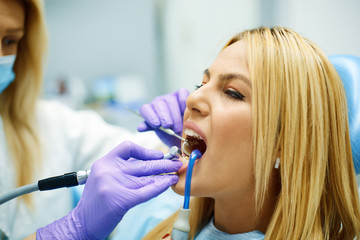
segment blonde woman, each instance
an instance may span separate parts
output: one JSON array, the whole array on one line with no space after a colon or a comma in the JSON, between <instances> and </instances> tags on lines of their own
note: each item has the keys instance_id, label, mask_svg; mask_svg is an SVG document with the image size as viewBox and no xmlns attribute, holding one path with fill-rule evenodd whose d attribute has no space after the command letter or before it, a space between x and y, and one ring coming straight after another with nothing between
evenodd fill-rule
<instances>
[{"instance_id":1,"label":"blonde woman","mask_svg":"<svg viewBox=\"0 0 360 240\"><path fill-rule=\"evenodd\" d=\"M135 135L127 130L106 124L98 115L88 111L76 112L57 103L39 100L42 84L42 67L46 44L46 34L44 21L43 4L42 0L0 0L0 35L1 39L0 66L0 160L0 195L17 187L35 182L40 179L82 169L89 169L92 162L126 139L148 147L156 147L159 143L155 135ZM37 229L63 216L71 210L72 204L72 197L69 190L65 189L24 196L21 200L6 203L0 206L0 237L7 236L11 239L22 239ZM184 107L187 95L186 91L179 92L159 98ZM177 124L182 128L182 117L179 111ZM157 114L168 114L166 109ZM167 141L168 145L175 142Z\"/></svg>"},{"instance_id":2,"label":"blonde woman","mask_svg":"<svg viewBox=\"0 0 360 240\"><path fill-rule=\"evenodd\" d=\"M209 68L205 70L201 85L188 98L184 118L184 138L198 139L196 144L188 149L183 149L190 153L193 148L201 149L203 157L194 165L191 189L192 200L190 206L190 238L198 240L211 239L360 239L360 208L350 143L346 99L342 82L333 66L318 46L289 29L280 27L270 28L263 27L238 34L229 41ZM176 213L155 228L143 239L170 239L173 225L177 217ZM180 169L179 182L172 187L179 195L184 193L185 171Z\"/></svg>"}]
</instances>

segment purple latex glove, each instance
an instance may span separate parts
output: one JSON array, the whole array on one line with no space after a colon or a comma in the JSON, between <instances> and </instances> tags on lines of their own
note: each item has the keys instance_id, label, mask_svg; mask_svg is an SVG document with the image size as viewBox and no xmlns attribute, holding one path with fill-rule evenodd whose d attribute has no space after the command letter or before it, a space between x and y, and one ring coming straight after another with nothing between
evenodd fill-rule
<instances>
[{"instance_id":1,"label":"purple latex glove","mask_svg":"<svg viewBox=\"0 0 360 240\"><path fill-rule=\"evenodd\" d=\"M113 230L121 220L126 212L131 208L156 196L178 181L178 175L156 175L162 173L167 173L177 171L182 165L181 161L161 160L164 157L162 152L155 150L147 149L128 141L119 145L105 156L94 163L80 200L76 207L66 216L44 227L37 230L37 239L105 239Z\"/></svg>"},{"instance_id":2,"label":"purple latex glove","mask_svg":"<svg viewBox=\"0 0 360 240\"><path fill-rule=\"evenodd\" d=\"M137 128L139 132L154 130L158 136L166 145L170 147L174 145L180 147L180 140L176 138L165 133L157 129L161 126L165 128L170 128L176 133L181 136L183 128L183 117L186 106L186 100L189 95L189 91L183 88L176 92L162 96L156 97L150 104L145 104L140 108L140 112L146 121L139 124Z\"/></svg>"}]
</instances>

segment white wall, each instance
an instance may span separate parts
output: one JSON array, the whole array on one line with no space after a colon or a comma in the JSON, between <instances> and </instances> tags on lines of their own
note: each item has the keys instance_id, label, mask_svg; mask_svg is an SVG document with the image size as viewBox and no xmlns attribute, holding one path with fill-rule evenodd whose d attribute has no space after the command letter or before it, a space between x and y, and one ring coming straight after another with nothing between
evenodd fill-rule
<instances>
[{"instance_id":1,"label":"white wall","mask_svg":"<svg viewBox=\"0 0 360 240\"><path fill-rule=\"evenodd\" d=\"M88 83L97 78L101 77L131 75L141 79L149 92L153 92L152 87L156 78L155 33L154 0L133 0L129 1L113 0L45 0L46 19L48 24L50 45L48 63L45 79L48 83L60 77L71 75L82 79Z\"/></svg>"},{"instance_id":2,"label":"white wall","mask_svg":"<svg viewBox=\"0 0 360 240\"><path fill-rule=\"evenodd\" d=\"M292 28L306 37L312 40L320 46L328 55L337 54L352 54L360 56L360 0L314 0L274 0L274 10L273 19L271 19L273 25L284 25Z\"/></svg>"}]
</instances>

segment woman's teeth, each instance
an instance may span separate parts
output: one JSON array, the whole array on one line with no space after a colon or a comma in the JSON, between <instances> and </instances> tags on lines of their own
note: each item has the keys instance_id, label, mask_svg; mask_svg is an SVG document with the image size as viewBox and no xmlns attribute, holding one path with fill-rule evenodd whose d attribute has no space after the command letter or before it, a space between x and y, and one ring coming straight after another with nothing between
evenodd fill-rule
<instances>
[{"instance_id":1,"label":"woman's teeth","mask_svg":"<svg viewBox=\"0 0 360 240\"><path fill-rule=\"evenodd\" d=\"M185 132L184 130L185 135L198 138L201 139L202 139L202 137L194 131L190 129L185 129Z\"/></svg>"},{"instance_id":2,"label":"woman's teeth","mask_svg":"<svg viewBox=\"0 0 360 240\"><path fill-rule=\"evenodd\" d=\"M182 145L182 151L187 157L190 156L191 152L195 149L199 148L200 151L201 149L201 144L198 143L203 142L203 140L201 136L197 133L194 131L189 129L185 129L184 132L186 136L186 140Z\"/></svg>"},{"instance_id":3,"label":"woman's teeth","mask_svg":"<svg viewBox=\"0 0 360 240\"><path fill-rule=\"evenodd\" d=\"M206 145L203 139L199 134L194 131L189 129L185 129L184 132L185 137L186 141L183 142L182 147L182 157L180 157L180 159L183 163L183 167L180 168L182 169L179 169L178 173L183 173L187 168L189 161L189 157L192 151L196 149L200 150L203 154L206 150Z\"/></svg>"}]
</instances>

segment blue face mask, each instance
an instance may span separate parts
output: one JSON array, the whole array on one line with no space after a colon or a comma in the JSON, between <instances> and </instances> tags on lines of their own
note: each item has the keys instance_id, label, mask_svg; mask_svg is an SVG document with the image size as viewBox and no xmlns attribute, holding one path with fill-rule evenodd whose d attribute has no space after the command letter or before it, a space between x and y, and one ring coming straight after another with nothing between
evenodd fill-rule
<instances>
[{"instance_id":1,"label":"blue face mask","mask_svg":"<svg viewBox=\"0 0 360 240\"><path fill-rule=\"evenodd\" d=\"M10 55L6 56L0 57L0 95L15 78L15 73L13 72L13 68L16 57L16 55Z\"/></svg>"}]
</instances>

